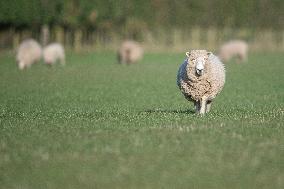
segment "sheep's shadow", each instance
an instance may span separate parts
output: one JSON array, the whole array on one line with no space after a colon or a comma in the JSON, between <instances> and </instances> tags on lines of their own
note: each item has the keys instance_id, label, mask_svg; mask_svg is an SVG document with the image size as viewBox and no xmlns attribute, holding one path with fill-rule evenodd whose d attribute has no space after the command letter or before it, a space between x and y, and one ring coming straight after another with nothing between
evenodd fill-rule
<instances>
[{"instance_id":1,"label":"sheep's shadow","mask_svg":"<svg viewBox=\"0 0 284 189\"><path fill-rule=\"evenodd\" d=\"M163 113L178 114L195 114L195 111L191 109L183 110L171 110L155 109L147 109L149 110L145 110L144 113Z\"/></svg>"}]
</instances>

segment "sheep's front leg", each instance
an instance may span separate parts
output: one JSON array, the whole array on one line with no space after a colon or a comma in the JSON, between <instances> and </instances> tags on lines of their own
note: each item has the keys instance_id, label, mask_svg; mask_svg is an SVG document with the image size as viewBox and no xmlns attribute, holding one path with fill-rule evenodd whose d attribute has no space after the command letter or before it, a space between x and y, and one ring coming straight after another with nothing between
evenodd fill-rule
<instances>
[{"instance_id":1,"label":"sheep's front leg","mask_svg":"<svg viewBox=\"0 0 284 189\"><path fill-rule=\"evenodd\" d=\"M201 102L200 114L205 114L206 110L207 101L207 97L202 97Z\"/></svg>"},{"instance_id":2,"label":"sheep's front leg","mask_svg":"<svg viewBox=\"0 0 284 189\"><path fill-rule=\"evenodd\" d=\"M206 112L207 114L210 110L212 101L208 101L206 107Z\"/></svg>"},{"instance_id":3,"label":"sheep's front leg","mask_svg":"<svg viewBox=\"0 0 284 189\"><path fill-rule=\"evenodd\" d=\"M200 102L196 101L194 101L195 111L197 113L199 113L200 109Z\"/></svg>"}]
</instances>

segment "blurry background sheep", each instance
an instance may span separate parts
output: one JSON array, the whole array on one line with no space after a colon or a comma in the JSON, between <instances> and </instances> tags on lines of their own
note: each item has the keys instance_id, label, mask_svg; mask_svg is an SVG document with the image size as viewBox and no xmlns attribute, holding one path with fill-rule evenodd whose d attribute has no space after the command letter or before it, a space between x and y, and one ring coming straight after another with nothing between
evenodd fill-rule
<instances>
[{"instance_id":1,"label":"blurry background sheep","mask_svg":"<svg viewBox=\"0 0 284 189\"><path fill-rule=\"evenodd\" d=\"M43 59L46 64L51 65L56 64L54 63L59 62L63 65L65 65L65 53L64 48L61 44L57 43L53 43L48 45L43 49Z\"/></svg>"},{"instance_id":2,"label":"blurry background sheep","mask_svg":"<svg viewBox=\"0 0 284 189\"><path fill-rule=\"evenodd\" d=\"M232 40L227 42L222 45L219 51L219 57L222 61L227 62L233 58L235 58L237 59L237 63L243 62L247 60L248 46L248 45L245 41L239 40Z\"/></svg>"},{"instance_id":3,"label":"blurry background sheep","mask_svg":"<svg viewBox=\"0 0 284 189\"><path fill-rule=\"evenodd\" d=\"M24 40L20 45L17 54L16 59L19 69L23 70L22 69L30 67L33 64L39 61L40 61L42 55L42 51L41 47L39 43L33 39L26 39L28 40Z\"/></svg>"},{"instance_id":4,"label":"blurry background sheep","mask_svg":"<svg viewBox=\"0 0 284 189\"><path fill-rule=\"evenodd\" d=\"M130 64L135 63L140 60L142 59L143 55L143 50L141 46L138 42L128 40L123 42L118 51L118 62L122 64Z\"/></svg>"},{"instance_id":5,"label":"blurry background sheep","mask_svg":"<svg viewBox=\"0 0 284 189\"><path fill-rule=\"evenodd\" d=\"M261 51L284 51L284 15L283 13L284 5L283 1L275 0L233 0L228 2L217 0L205 0L201 1L197 0L178 1L166 0L151 0L147 1L135 0L130 0L126 3L120 0L116 1L86 0L58 0L54 1L40 0L26 1L28 0L6 1L2 0L0 4L0 50L6 50L17 49L20 42L27 38L34 38L41 42L45 45L47 39L58 42L68 49L75 50L79 52L83 51L106 50L117 51L122 39L131 39L136 41L143 42L144 51L168 51L183 52L190 49L201 49L205 48L212 51L219 49L223 42L233 39L241 39L247 41L250 45L250 52ZM226 10L224 11L214 11L216 10Z\"/></svg>"}]
</instances>

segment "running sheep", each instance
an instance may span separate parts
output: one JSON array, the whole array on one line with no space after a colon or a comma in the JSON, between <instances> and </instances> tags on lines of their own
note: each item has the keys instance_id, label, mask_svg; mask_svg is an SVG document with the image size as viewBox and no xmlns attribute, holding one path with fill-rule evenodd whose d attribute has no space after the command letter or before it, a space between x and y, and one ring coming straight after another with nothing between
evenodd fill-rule
<instances>
[{"instance_id":1,"label":"running sheep","mask_svg":"<svg viewBox=\"0 0 284 189\"><path fill-rule=\"evenodd\" d=\"M65 54L64 47L59 43L52 43L45 47L43 51L43 58L45 63L49 65L53 65L54 64L58 61L63 65L65 65Z\"/></svg>"},{"instance_id":2,"label":"running sheep","mask_svg":"<svg viewBox=\"0 0 284 189\"><path fill-rule=\"evenodd\" d=\"M205 50L193 50L190 52L186 52L187 57L184 62L180 67L178 71L177 78L177 84L179 88L187 100L193 102L195 107L196 113L204 114L210 111L211 104L214 99L221 91L225 83L225 70L224 66L218 58L210 52L208 52Z\"/></svg>"},{"instance_id":3,"label":"running sheep","mask_svg":"<svg viewBox=\"0 0 284 189\"><path fill-rule=\"evenodd\" d=\"M132 64L137 62L142 59L143 55L143 49L139 43L134 41L133 41L128 40L123 42L118 51L118 62L121 64Z\"/></svg>"},{"instance_id":4,"label":"running sheep","mask_svg":"<svg viewBox=\"0 0 284 189\"><path fill-rule=\"evenodd\" d=\"M226 62L232 59L233 58L237 58L237 63L239 63L243 62L247 60L248 46L248 45L245 41L239 40L231 40L231 41L224 43L221 47L219 51L219 55L218 55L221 60L222 61Z\"/></svg>"},{"instance_id":5,"label":"running sheep","mask_svg":"<svg viewBox=\"0 0 284 189\"><path fill-rule=\"evenodd\" d=\"M33 64L40 61L42 54L42 49L39 43L33 39L26 39L19 46L16 58L17 63L20 70L22 70L29 67Z\"/></svg>"}]
</instances>

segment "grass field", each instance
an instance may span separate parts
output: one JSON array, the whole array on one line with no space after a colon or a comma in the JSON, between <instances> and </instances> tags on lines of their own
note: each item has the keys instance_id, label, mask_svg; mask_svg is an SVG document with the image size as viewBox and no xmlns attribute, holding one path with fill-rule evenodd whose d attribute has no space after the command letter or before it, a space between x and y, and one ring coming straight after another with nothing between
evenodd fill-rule
<instances>
[{"instance_id":1,"label":"grass field","mask_svg":"<svg viewBox=\"0 0 284 189\"><path fill-rule=\"evenodd\" d=\"M251 54L247 64L236 64L229 62L226 66L227 71L225 88L212 105L212 112L203 117L193 114L193 105L186 101L176 86L176 75L178 67L184 58L184 54L147 54L141 63L131 66L116 65L115 54L107 52L90 54L69 54L66 67L57 66L50 68L43 65L35 65L30 70L18 71L11 55L0 55L0 188L7 189L11 188L30 189L48 188L52 189L75 188L226 188L284 188L284 55L279 53Z\"/></svg>"}]
</instances>

